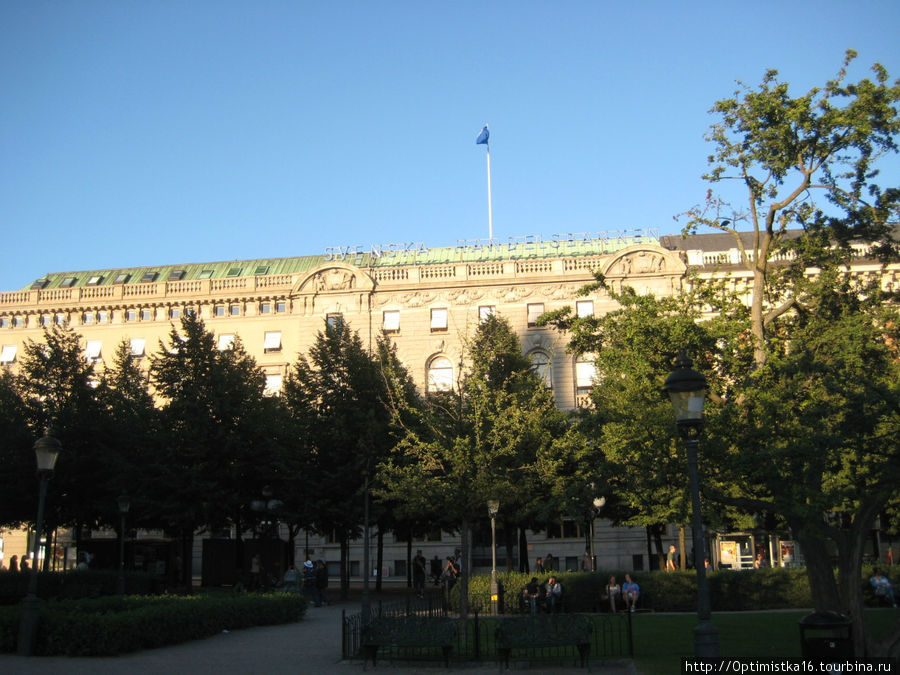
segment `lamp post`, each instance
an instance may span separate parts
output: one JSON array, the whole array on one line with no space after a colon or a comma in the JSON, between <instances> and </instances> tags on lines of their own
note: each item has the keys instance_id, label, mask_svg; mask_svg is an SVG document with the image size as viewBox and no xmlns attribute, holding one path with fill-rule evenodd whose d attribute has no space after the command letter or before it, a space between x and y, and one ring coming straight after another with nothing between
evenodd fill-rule
<instances>
[{"instance_id":1,"label":"lamp post","mask_svg":"<svg viewBox=\"0 0 900 675\"><path fill-rule=\"evenodd\" d=\"M594 523L599 514L600 510L606 505L606 498L602 496L592 498L592 504L591 517L589 525L590 529L589 536L590 571L596 571L596 563L594 547Z\"/></svg>"},{"instance_id":2,"label":"lamp post","mask_svg":"<svg viewBox=\"0 0 900 675\"><path fill-rule=\"evenodd\" d=\"M124 596L125 592L125 577L124 573L125 567L125 533L126 517L130 509L130 501L129 496L123 493L117 499L118 510L120 515L120 536L119 559L118 596Z\"/></svg>"},{"instance_id":3,"label":"lamp post","mask_svg":"<svg viewBox=\"0 0 900 675\"><path fill-rule=\"evenodd\" d=\"M499 598L499 586L497 577L496 558L496 517L499 511L499 500L493 499L487 501L487 507L491 522L491 536L492 542L491 546L492 554L492 564L490 590L491 602L491 611L494 615L498 614Z\"/></svg>"},{"instance_id":4,"label":"lamp post","mask_svg":"<svg viewBox=\"0 0 900 675\"><path fill-rule=\"evenodd\" d=\"M48 432L34 444L39 482L39 497L37 518L35 524L35 536L31 569L27 594L22 603L17 645L18 654L24 656L33 656L39 615L39 599L37 595L38 569L38 559L47 488L49 481L52 476L56 462L61 450L61 443Z\"/></svg>"},{"instance_id":5,"label":"lamp post","mask_svg":"<svg viewBox=\"0 0 900 675\"><path fill-rule=\"evenodd\" d=\"M695 656L699 659L709 660L718 659L720 655L718 631L711 622L711 604L706 569L703 563L703 542L699 484L698 455L699 436L703 426L703 406L707 391L706 377L692 368L692 360L682 354L676 359L675 370L667 377L664 388L671 399L679 432L684 440L687 452L692 508L692 525L695 569L697 574L697 611L699 623L694 630Z\"/></svg>"},{"instance_id":6,"label":"lamp post","mask_svg":"<svg viewBox=\"0 0 900 675\"><path fill-rule=\"evenodd\" d=\"M364 538L363 564L364 570L361 608L364 624L369 624L370 618L369 573L369 507L369 485L368 464L363 472L364 480Z\"/></svg>"}]
</instances>

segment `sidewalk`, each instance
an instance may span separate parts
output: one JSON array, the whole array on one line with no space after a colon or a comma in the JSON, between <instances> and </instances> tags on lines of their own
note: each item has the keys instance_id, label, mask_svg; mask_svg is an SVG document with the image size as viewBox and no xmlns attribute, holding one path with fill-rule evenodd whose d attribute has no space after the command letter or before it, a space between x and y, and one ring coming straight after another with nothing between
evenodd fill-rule
<instances>
[{"instance_id":1,"label":"sidewalk","mask_svg":"<svg viewBox=\"0 0 900 675\"><path fill-rule=\"evenodd\" d=\"M298 623L233 631L192 642L115 657L27 657L0 655L0 672L23 674L64 674L120 675L124 673L172 674L199 675L203 673L233 673L243 675L276 675L281 673L322 674L358 674L363 672L361 661L341 661L341 613L345 608L348 613L358 611L358 597L349 601L318 608L310 607L303 620ZM494 662L446 667L439 663L430 664L380 661L376 669L369 663L367 671L378 672L393 670L410 675L424 671L438 673L497 674L498 668ZM548 668L527 664L511 664L511 670L526 670L531 675L583 672L571 665ZM609 675L634 675L634 668L629 660L613 664L592 665L591 672ZM336 589L331 588L332 597L337 595Z\"/></svg>"}]
</instances>

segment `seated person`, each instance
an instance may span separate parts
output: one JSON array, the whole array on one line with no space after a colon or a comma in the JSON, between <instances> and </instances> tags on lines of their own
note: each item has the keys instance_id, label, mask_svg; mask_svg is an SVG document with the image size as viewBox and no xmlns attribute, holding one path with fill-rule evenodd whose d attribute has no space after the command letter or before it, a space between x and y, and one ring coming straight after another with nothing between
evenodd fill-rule
<instances>
[{"instance_id":1,"label":"seated person","mask_svg":"<svg viewBox=\"0 0 900 675\"><path fill-rule=\"evenodd\" d=\"M625 582L622 586L622 595L624 599L626 608L631 612L634 612L635 606L640 596L640 586L632 580L630 574L625 574Z\"/></svg>"},{"instance_id":2,"label":"seated person","mask_svg":"<svg viewBox=\"0 0 900 675\"><path fill-rule=\"evenodd\" d=\"M897 604L892 586L890 580L882 573L880 569L876 568L873 572L873 576L869 579L872 586L876 597L884 597L891 603L892 607L897 608Z\"/></svg>"},{"instance_id":3,"label":"seated person","mask_svg":"<svg viewBox=\"0 0 900 675\"><path fill-rule=\"evenodd\" d=\"M546 608L548 612L553 613L559 612L561 605L563 590L561 585L555 576L551 575L548 579L545 588L545 596Z\"/></svg>"},{"instance_id":4,"label":"seated person","mask_svg":"<svg viewBox=\"0 0 900 675\"><path fill-rule=\"evenodd\" d=\"M531 581L526 585L523 591L523 598L528 604L532 615L536 614L537 605L541 597L541 588L537 577L532 577Z\"/></svg>"},{"instance_id":5,"label":"seated person","mask_svg":"<svg viewBox=\"0 0 900 675\"><path fill-rule=\"evenodd\" d=\"M607 584L604 588L604 592L601 598L609 601L610 611L614 613L616 612L619 599L621 595L621 588L618 583L615 576L610 576Z\"/></svg>"}]
</instances>

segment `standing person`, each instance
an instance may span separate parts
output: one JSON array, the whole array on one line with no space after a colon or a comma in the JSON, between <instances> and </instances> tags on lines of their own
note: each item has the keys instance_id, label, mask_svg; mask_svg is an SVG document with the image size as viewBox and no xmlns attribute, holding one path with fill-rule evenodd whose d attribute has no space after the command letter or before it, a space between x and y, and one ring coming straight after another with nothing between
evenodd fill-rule
<instances>
[{"instance_id":1,"label":"standing person","mask_svg":"<svg viewBox=\"0 0 900 675\"><path fill-rule=\"evenodd\" d=\"M553 574L548 579L545 589L545 600L548 613L559 613L562 600L563 589L561 584Z\"/></svg>"},{"instance_id":2,"label":"standing person","mask_svg":"<svg viewBox=\"0 0 900 675\"><path fill-rule=\"evenodd\" d=\"M12 555L10 559L9 566L9 571L14 572L18 572L19 570L18 559L18 555Z\"/></svg>"},{"instance_id":3,"label":"standing person","mask_svg":"<svg viewBox=\"0 0 900 675\"><path fill-rule=\"evenodd\" d=\"M548 573L555 570L555 560L552 553L548 553L544 559L544 565L545 569Z\"/></svg>"},{"instance_id":4,"label":"standing person","mask_svg":"<svg viewBox=\"0 0 900 675\"><path fill-rule=\"evenodd\" d=\"M626 608L631 612L634 612L635 607L640 595L640 590L639 585L632 580L630 574L625 574L625 582L622 586L622 594L625 601Z\"/></svg>"},{"instance_id":5,"label":"standing person","mask_svg":"<svg viewBox=\"0 0 900 675\"><path fill-rule=\"evenodd\" d=\"M456 565L455 560L453 556L448 556L442 575L446 588L449 591L454 586L459 575L459 569Z\"/></svg>"},{"instance_id":6,"label":"standing person","mask_svg":"<svg viewBox=\"0 0 900 675\"><path fill-rule=\"evenodd\" d=\"M872 585L874 592L877 597L883 597L887 599L895 609L898 607L890 580L877 568L873 570L873 575L870 579L870 584Z\"/></svg>"},{"instance_id":7,"label":"standing person","mask_svg":"<svg viewBox=\"0 0 900 675\"><path fill-rule=\"evenodd\" d=\"M330 599L327 591L328 585L328 572L327 567L324 561L320 559L315 563L315 585L318 597L319 604L330 605Z\"/></svg>"},{"instance_id":8,"label":"standing person","mask_svg":"<svg viewBox=\"0 0 900 675\"><path fill-rule=\"evenodd\" d=\"M535 564L535 573L540 574L545 574L545 567L542 558L538 557Z\"/></svg>"},{"instance_id":9,"label":"standing person","mask_svg":"<svg viewBox=\"0 0 900 675\"><path fill-rule=\"evenodd\" d=\"M523 596L529 605L531 615L535 615L536 613L537 604L540 598L541 592L540 586L537 577L532 577L530 582L525 587L523 591Z\"/></svg>"},{"instance_id":10,"label":"standing person","mask_svg":"<svg viewBox=\"0 0 900 675\"><path fill-rule=\"evenodd\" d=\"M308 602L312 602L315 607L319 607L321 603L320 595L316 586L316 578L314 566L311 560L304 561L303 576L303 593Z\"/></svg>"},{"instance_id":11,"label":"standing person","mask_svg":"<svg viewBox=\"0 0 900 675\"><path fill-rule=\"evenodd\" d=\"M593 560L591 555L589 549L586 549L582 557L581 562L581 571L593 571Z\"/></svg>"},{"instance_id":12,"label":"standing person","mask_svg":"<svg viewBox=\"0 0 900 675\"><path fill-rule=\"evenodd\" d=\"M669 548L666 559L666 573L671 572L675 570L676 549L674 545L670 545Z\"/></svg>"},{"instance_id":13,"label":"standing person","mask_svg":"<svg viewBox=\"0 0 900 675\"><path fill-rule=\"evenodd\" d=\"M419 549L413 560L413 567L412 572L414 593L420 598L424 596L424 590L426 574L426 568L425 570L426 560Z\"/></svg>"}]
</instances>

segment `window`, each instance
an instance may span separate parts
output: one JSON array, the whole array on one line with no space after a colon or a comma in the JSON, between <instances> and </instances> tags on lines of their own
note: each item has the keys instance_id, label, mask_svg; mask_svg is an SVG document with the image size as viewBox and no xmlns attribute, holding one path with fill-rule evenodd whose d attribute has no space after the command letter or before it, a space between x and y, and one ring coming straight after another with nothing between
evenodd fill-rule
<instances>
[{"instance_id":1,"label":"window","mask_svg":"<svg viewBox=\"0 0 900 675\"><path fill-rule=\"evenodd\" d=\"M171 270L167 278L167 282L174 282L179 281L183 278L185 274L185 270L176 269L178 270Z\"/></svg>"},{"instance_id":2,"label":"window","mask_svg":"<svg viewBox=\"0 0 900 675\"><path fill-rule=\"evenodd\" d=\"M445 308L433 308L431 311L431 322L430 326L432 332L442 332L447 330L448 326L448 310Z\"/></svg>"},{"instance_id":3,"label":"window","mask_svg":"<svg viewBox=\"0 0 900 675\"><path fill-rule=\"evenodd\" d=\"M86 347L85 354L87 361L94 363L100 362L101 358L102 342L98 340L91 340L87 342Z\"/></svg>"},{"instance_id":4,"label":"window","mask_svg":"<svg viewBox=\"0 0 900 675\"><path fill-rule=\"evenodd\" d=\"M150 309L140 309L140 316L142 321L149 321L153 319L153 311Z\"/></svg>"},{"instance_id":5,"label":"window","mask_svg":"<svg viewBox=\"0 0 900 675\"><path fill-rule=\"evenodd\" d=\"M265 333L264 344L264 353L273 353L282 351L281 338L281 331L269 331Z\"/></svg>"},{"instance_id":6,"label":"window","mask_svg":"<svg viewBox=\"0 0 900 675\"><path fill-rule=\"evenodd\" d=\"M232 316L236 316L240 315L240 305L238 304L231 304L229 307L229 314Z\"/></svg>"},{"instance_id":7,"label":"window","mask_svg":"<svg viewBox=\"0 0 900 675\"><path fill-rule=\"evenodd\" d=\"M400 325L400 314L399 310L387 310L383 312L383 331L386 333L399 333Z\"/></svg>"},{"instance_id":8,"label":"window","mask_svg":"<svg viewBox=\"0 0 900 675\"><path fill-rule=\"evenodd\" d=\"M266 314L271 313L271 303L267 302L264 302L260 304L260 314Z\"/></svg>"},{"instance_id":9,"label":"window","mask_svg":"<svg viewBox=\"0 0 900 675\"><path fill-rule=\"evenodd\" d=\"M13 317L13 327L22 327L25 325L25 321L24 317L20 316L17 316Z\"/></svg>"},{"instance_id":10,"label":"window","mask_svg":"<svg viewBox=\"0 0 900 675\"><path fill-rule=\"evenodd\" d=\"M258 265L254 271L254 275L259 276L268 274L269 269L269 265Z\"/></svg>"},{"instance_id":11,"label":"window","mask_svg":"<svg viewBox=\"0 0 900 675\"><path fill-rule=\"evenodd\" d=\"M41 316L40 321L40 325L43 326L50 326L52 323L52 315L48 315L46 314Z\"/></svg>"},{"instance_id":12,"label":"window","mask_svg":"<svg viewBox=\"0 0 900 675\"><path fill-rule=\"evenodd\" d=\"M134 338L130 340L130 352L132 357L140 357L144 355L146 339L142 338Z\"/></svg>"},{"instance_id":13,"label":"window","mask_svg":"<svg viewBox=\"0 0 900 675\"><path fill-rule=\"evenodd\" d=\"M546 353L539 351L534 351L529 356L533 370L544 382L546 388L552 388L552 381L551 362L549 357Z\"/></svg>"},{"instance_id":14,"label":"window","mask_svg":"<svg viewBox=\"0 0 900 675\"><path fill-rule=\"evenodd\" d=\"M103 278L103 277L99 275L96 275L89 277L86 286L96 286L100 284Z\"/></svg>"},{"instance_id":15,"label":"window","mask_svg":"<svg viewBox=\"0 0 900 675\"><path fill-rule=\"evenodd\" d=\"M528 327L535 327L537 324L537 320L544 312L544 303L529 303L527 306L527 323Z\"/></svg>"},{"instance_id":16,"label":"window","mask_svg":"<svg viewBox=\"0 0 900 675\"><path fill-rule=\"evenodd\" d=\"M155 281L158 273L154 271L144 273L141 279L141 283L150 283Z\"/></svg>"},{"instance_id":17,"label":"window","mask_svg":"<svg viewBox=\"0 0 900 675\"><path fill-rule=\"evenodd\" d=\"M218 337L218 350L223 351L232 348L234 343L235 338L235 334L220 334Z\"/></svg>"},{"instance_id":18,"label":"window","mask_svg":"<svg viewBox=\"0 0 900 675\"><path fill-rule=\"evenodd\" d=\"M64 278L60 284L60 288L69 288L75 285L77 279L74 277L68 277Z\"/></svg>"},{"instance_id":19,"label":"window","mask_svg":"<svg viewBox=\"0 0 900 675\"><path fill-rule=\"evenodd\" d=\"M83 315L83 323L86 324L90 324L94 323L95 316L93 312L85 312Z\"/></svg>"},{"instance_id":20,"label":"window","mask_svg":"<svg viewBox=\"0 0 900 675\"><path fill-rule=\"evenodd\" d=\"M198 279L209 279L213 278L214 270L204 269L206 270L202 270L198 276Z\"/></svg>"},{"instance_id":21,"label":"window","mask_svg":"<svg viewBox=\"0 0 900 675\"><path fill-rule=\"evenodd\" d=\"M576 313L579 318L589 317L593 316L594 312L594 304L592 300L585 300L581 301L576 301Z\"/></svg>"},{"instance_id":22,"label":"window","mask_svg":"<svg viewBox=\"0 0 900 675\"><path fill-rule=\"evenodd\" d=\"M229 269L226 275L228 277L238 277L241 275L242 269L241 267L234 267Z\"/></svg>"},{"instance_id":23,"label":"window","mask_svg":"<svg viewBox=\"0 0 900 675\"><path fill-rule=\"evenodd\" d=\"M214 316L219 317L224 317L225 315L225 306L223 305L216 305L214 309Z\"/></svg>"},{"instance_id":24,"label":"window","mask_svg":"<svg viewBox=\"0 0 900 675\"><path fill-rule=\"evenodd\" d=\"M181 308L174 307L169 309L169 318L172 319L176 319L180 318L181 314Z\"/></svg>"},{"instance_id":25,"label":"window","mask_svg":"<svg viewBox=\"0 0 900 675\"><path fill-rule=\"evenodd\" d=\"M478 311L479 321L483 321L492 315L495 314L496 310L495 306L479 306Z\"/></svg>"},{"instance_id":26,"label":"window","mask_svg":"<svg viewBox=\"0 0 900 675\"><path fill-rule=\"evenodd\" d=\"M15 362L17 350L17 345L4 345L0 354L0 364L7 365Z\"/></svg>"},{"instance_id":27,"label":"window","mask_svg":"<svg viewBox=\"0 0 900 675\"><path fill-rule=\"evenodd\" d=\"M41 290L45 288L49 282L49 279L39 279L34 282L31 287L31 290Z\"/></svg>"},{"instance_id":28,"label":"window","mask_svg":"<svg viewBox=\"0 0 900 675\"><path fill-rule=\"evenodd\" d=\"M9 318L7 317L0 317L0 328L6 328L10 327L11 323Z\"/></svg>"},{"instance_id":29,"label":"window","mask_svg":"<svg viewBox=\"0 0 900 675\"><path fill-rule=\"evenodd\" d=\"M337 313L333 313L326 316L326 323L329 328L336 330L343 327L344 323L342 314Z\"/></svg>"},{"instance_id":30,"label":"window","mask_svg":"<svg viewBox=\"0 0 900 675\"><path fill-rule=\"evenodd\" d=\"M119 273L115 278L113 284L123 284L127 282L131 275L127 273Z\"/></svg>"},{"instance_id":31,"label":"window","mask_svg":"<svg viewBox=\"0 0 900 675\"><path fill-rule=\"evenodd\" d=\"M276 313L283 313L287 311L286 306L286 301L277 301L275 304L275 309Z\"/></svg>"},{"instance_id":32,"label":"window","mask_svg":"<svg viewBox=\"0 0 900 675\"><path fill-rule=\"evenodd\" d=\"M65 325L67 321L67 317L66 314L62 313L57 313L55 316L55 321L57 325Z\"/></svg>"},{"instance_id":33,"label":"window","mask_svg":"<svg viewBox=\"0 0 900 675\"><path fill-rule=\"evenodd\" d=\"M282 375L278 374L271 375L267 374L266 379L265 386L263 394L266 396L277 396L281 393L282 385Z\"/></svg>"},{"instance_id":34,"label":"window","mask_svg":"<svg viewBox=\"0 0 900 675\"><path fill-rule=\"evenodd\" d=\"M196 316L196 309L192 307L185 307L184 312L185 316L192 316L190 317Z\"/></svg>"},{"instance_id":35,"label":"window","mask_svg":"<svg viewBox=\"0 0 900 675\"><path fill-rule=\"evenodd\" d=\"M453 366L450 360L442 355L433 359L428 367L427 378L427 392L435 392L452 391L453 387Z\"/></svg>"},{"instance_id":36,"label":"window","mask_svg":"<svg viewBox=\"0 0 900 675\"><path fill-rule=\"evenodd\" d=\"M133 322L137 320L137 311L134 309L128 309L125 313L125 319L129 322Z\"/></svg>"},{"instance_id":37,"label":"window","mask_svg":"<svg viewBox=\"0 0 900 675\"><path fill-rule=\"evenodd\" d=\"M108 323L111 319L111 313L106 310L100 310L97 314L97 319L99 323Z\"/></svg>"},{"instance_id":38,"label":"window","mask_svg":"<svg viewBox=\"0 0 900 675\"><path fill-rule=\"evenodd\" d=\"M575 366L576 390L578 394L585 394L590 392L596 377L596 370L593 359L590 355L581 355L576 358Z\"/></svg>"}]
</instances>

